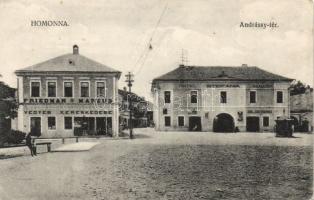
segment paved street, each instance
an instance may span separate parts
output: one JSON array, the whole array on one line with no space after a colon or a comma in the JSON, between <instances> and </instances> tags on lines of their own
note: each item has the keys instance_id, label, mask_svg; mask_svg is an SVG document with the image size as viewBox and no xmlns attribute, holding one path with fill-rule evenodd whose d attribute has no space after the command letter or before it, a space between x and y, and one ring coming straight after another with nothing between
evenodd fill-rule
<instances>
[{"instance_id":1,"label":"paved street","mask_svg":"<svg viewBox=\"0 0 314 200\"><path fill-rule=\"evenodd\" d=\"M150 129L136 129L135 133L136 139L132 140L124 139L115 140L111 139L99 139L97 145L88 151L76 152L63 152L43 153L36 157L24 156L0 160L0 200L21 199L25 200L60 199L142 199L277 199L308 199L311 195L312 171L312 135L304 134L295 134L296 138L276 138L270 133L231 133L227 134L209 133L197 133L171 132L157 133Z\"/></svg>"}]
</instances>

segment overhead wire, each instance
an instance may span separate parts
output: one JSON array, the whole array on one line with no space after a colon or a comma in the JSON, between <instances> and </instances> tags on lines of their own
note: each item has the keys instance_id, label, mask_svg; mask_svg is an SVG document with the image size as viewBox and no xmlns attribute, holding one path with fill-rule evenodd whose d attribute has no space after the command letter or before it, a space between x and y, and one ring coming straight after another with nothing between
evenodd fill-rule
<instances>
[{"instance_id":1,"label":"overhead wire","mask_svg":"<svg viewBox=\"0 0 314 200\"><path fill-rule=\"evenodd\" d=\"M135 64L135 67L140 63L137 70L136 70L135 74L139 73L144 65L150 51L153 50L152 42L156 32L166 11L168 7L168 1L165 5L163 10L155 26L151 36L149 40L148 45L144 50L142 54L139 58Z\"/></svg>"}]
</instances>

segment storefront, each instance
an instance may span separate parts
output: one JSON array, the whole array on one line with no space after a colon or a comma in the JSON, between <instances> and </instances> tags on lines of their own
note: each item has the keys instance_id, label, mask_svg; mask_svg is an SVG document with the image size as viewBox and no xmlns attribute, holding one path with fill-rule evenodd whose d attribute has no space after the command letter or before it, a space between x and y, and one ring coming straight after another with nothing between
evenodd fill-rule
<instances>
[{"instance_id":1,"label":"storefront","mask_svg":"<svg viewBox=\"0 0 314 200\"><path fill-rule=\"evenodd\" d=\"M36 65L15 71L18 78L18 98L19 104L17 121L19 130L26 132L30 132L34 135L44 137L62 137L92 135L118 135L118 123L119 113L117 100L118 90L118 82L121 72L115 70L85 57L80 55L78 51L78 47L74 44L73 49L73 54L68 54L54 58Z\"/></svg>"}]
</instances>

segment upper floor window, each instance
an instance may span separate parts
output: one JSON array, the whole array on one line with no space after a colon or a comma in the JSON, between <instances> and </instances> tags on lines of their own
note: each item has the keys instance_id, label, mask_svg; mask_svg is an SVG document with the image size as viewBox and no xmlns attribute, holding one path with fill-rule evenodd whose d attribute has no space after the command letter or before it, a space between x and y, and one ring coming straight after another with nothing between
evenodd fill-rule
<instances>
[{"instance_id":1,"label":"upper floor window","mask_svg":"<svg viewBox=\"0 0 314 200\"><path fill-rule=\"evenodd\" d=\"M164 94L164 99L165 103L171 103L171 92L169 91L165 91Z\"/></svg>"},{"instance_id":2,"label":"upper floor window","mask_svg":"<svg viewBox=\"0 0 314 200\"><path fill-rule=\"evenodd\" d=\"M250 91L250 103L256 103L256 91Z\"/></svg>"},{"instance_id":3,"label":"upper floor window","mask_svg":"<svg viewBox=\"0 0 314 200\"><path fill-rule=\"evenodd\" d=\"M97 97L105 97L105 82L96 82L96 93Z\"/></svg>"},{"instance_id":4,"label":"upper floor window","mask_svg":"<svg viewBox=\"0 0 314 200\"><path fill-rule=\"evenodd\" d=\"M227 92L225 91L221 91L220 94L220 103L227 103Z\"/></svg>"},{"instance_id":5,"label":"upper floor window","mask_svg":"<svg viewBox=\"0 0 314 200\"><path fill-rule=\"evenodd\" d=\"M47 83L48 91L48 97L56 97L56 82L49 82Z\"/></svg>"},{"instance_id":6,"label":"upper floor window","mask_svg":"<svg viewBox=\"0 0 314 200\"><path fill-rule=\"evenodd\" d=\"M81 97L89 97L89 82L81 82L81 88L80 89L81 93Z\"/></svg>"},{"instance_id":7,"label":"upper floor window","mask_svg":"<svg viewBox=\"0 0 314 200\"><path fill-rule=\"evenodd\" d=\"M73 97L73 83L71 82L64 82L64 97Z\"/></svg>"},{"instance_id":8,"label":"upper floor window","mask_svg":"<svg viewBox=\"0 0 314 200\"><path fill-rule=\"evenodd\" d=\"M281 91L277 91L277 96L276 94L277 98L277 103L283 103L283 92Z\"/></svg>"},{"instance_id":9,"label":"upper floor window","mask_svg":"<svg viewBox=\"0 0 314 200\"><path fill-rule=\"evenodd\" d=\"M31 82L31 97L40 97L40 82Z\"/></svg>"},{"instance_id":10,"label":"upper floor window","mask_svg":"<svg viewBox=\"0 0 314 200\"><path fill-rule=\"evenodd\" d=\"M191 94L191 103L197 103L198 99L197 91L191 91L190 96Z\"/></svg>"}]
</instances>

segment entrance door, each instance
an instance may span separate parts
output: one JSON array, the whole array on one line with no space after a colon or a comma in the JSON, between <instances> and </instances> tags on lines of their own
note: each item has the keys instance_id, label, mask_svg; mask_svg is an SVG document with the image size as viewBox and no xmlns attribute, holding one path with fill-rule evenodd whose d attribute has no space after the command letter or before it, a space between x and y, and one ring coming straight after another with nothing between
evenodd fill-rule
<instances>
[{"instance_id":1,"label":"entrance door","mask_svg":"<svg viewBox=\"0 0 314 200\"><path fill-rule=\"evenodd\" d=\"M39 117L31 117L30 120L31 120L30 123L30 130L31 136L40 136L41 134L41 118Z\"/></svg>"},{"instance_id":2,"label":"entrance door","mask_svg":"<svg viewBox=\"0 0 314 200\"><path fill-rule=\"evenodd\" d=\"M213 124L213 131L216 132L220 132L225 133L230 132L234 132L235 128L234 121L232 116L226 113L220 113L222 114L218 114L214 119Z\"/></svg>"},{"instance_id":3,"label":"entrance door","mask_svg":"<svg viewBox=\"0 0 314 200\"><path fill-rule=\"evenodd\" d=\"M100 135L105 135L107 131L106 129L107 123L107 121L105 117L97 117L96 120L96 126L97 134Z\"/></svg>"},{"instance_id":4,"label":"entrance door","mask_svg":"<svg viewBox=\"0 0 314 200\"><path fill-rule=\"evenodd\" d=\"M259 126L259 117L247 117L246 123L247 131L250 132L259 132L260 127Z\"/></svg>"},{"instance_id":5,"label":"entrance door","mask_svg":"<svg viewBox=\"0 0 314 200\"><path fill-rule=\"evenodd\" d=\"M201 117L196 117L192 116L194 117L189 117L189 131L202 131L201 121Z\"/></svg>"}]
</instances>

